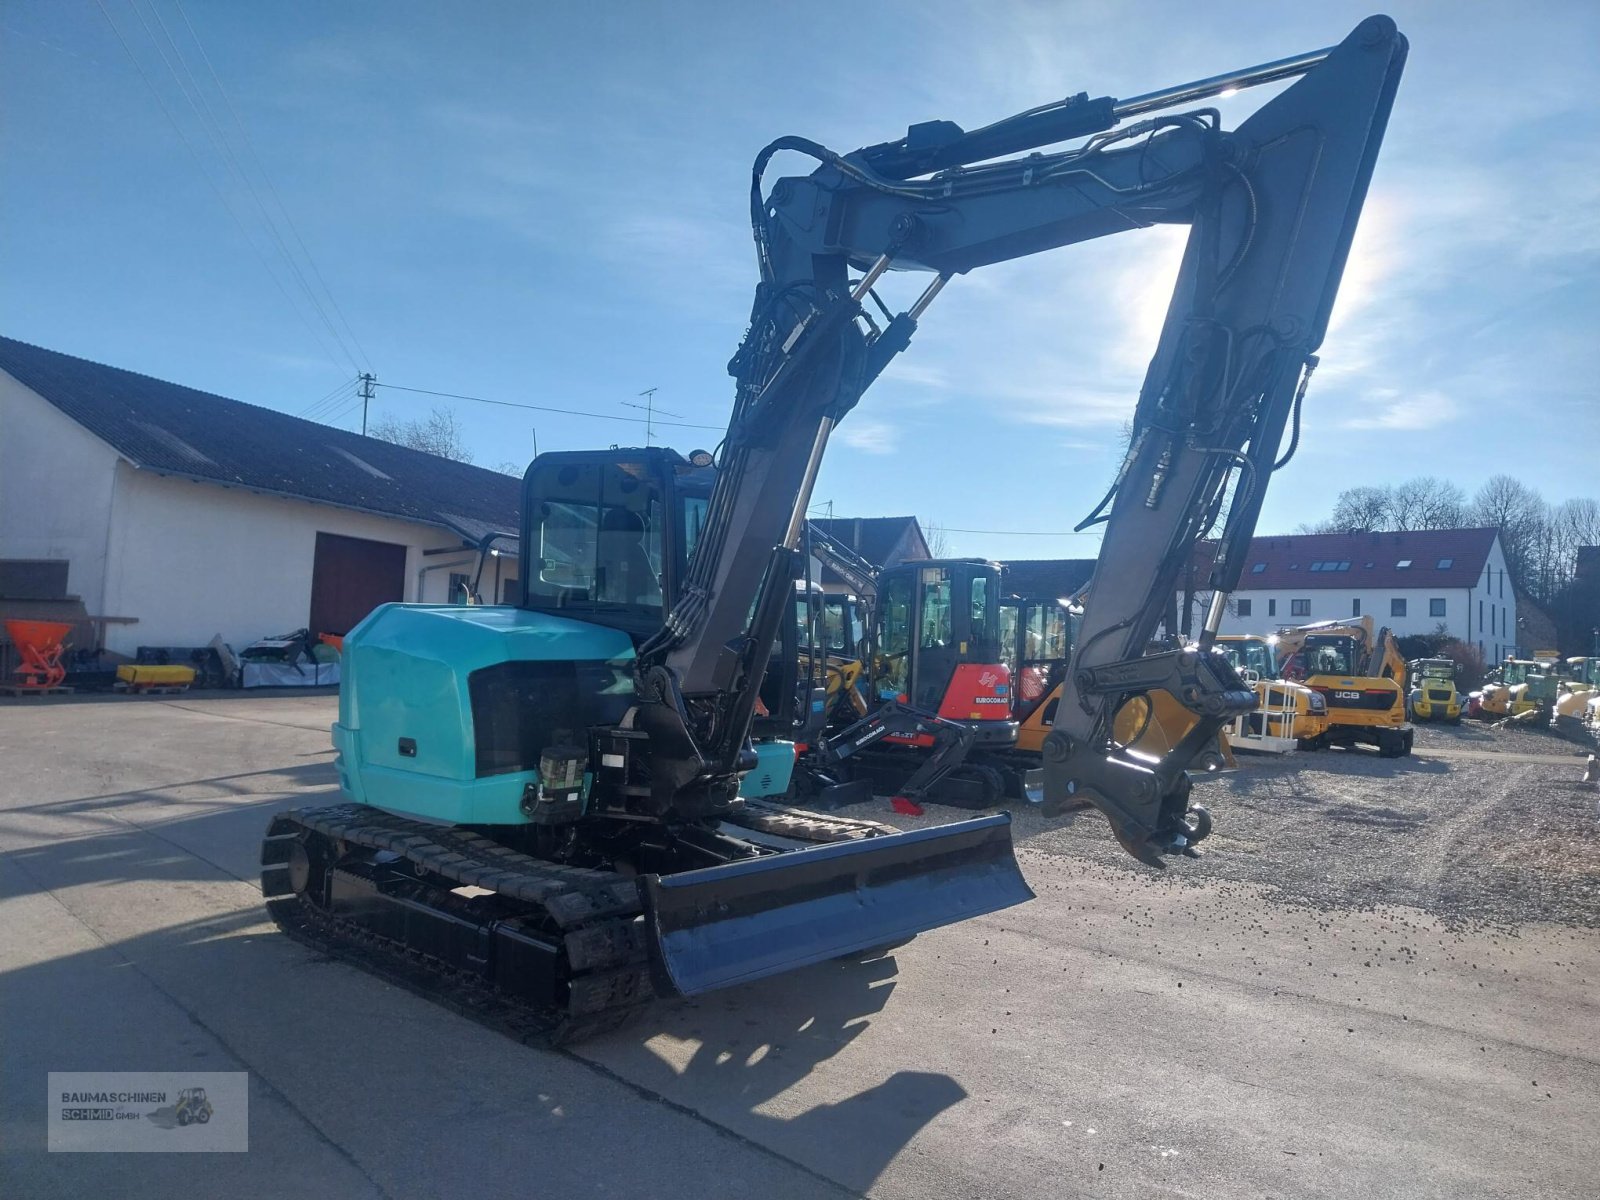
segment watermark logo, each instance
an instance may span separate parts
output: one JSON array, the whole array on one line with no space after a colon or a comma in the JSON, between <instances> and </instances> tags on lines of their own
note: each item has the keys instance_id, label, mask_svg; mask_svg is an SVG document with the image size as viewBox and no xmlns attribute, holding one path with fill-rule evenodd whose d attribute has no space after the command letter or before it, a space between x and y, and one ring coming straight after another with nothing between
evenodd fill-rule
<instances>
[{"instance_id":1,"label":"watermark logo","mask_svg":"<svg viewBox=\"0 0 1600 1200\"><path fill-rule=\"evenodd\" d=\"M177 1073L173 1072L51 1072L48 1076L47 1111L47 1147L52 1152L243 1152L248 1150L248 1072Z\"/></svg>"}]
</instances>

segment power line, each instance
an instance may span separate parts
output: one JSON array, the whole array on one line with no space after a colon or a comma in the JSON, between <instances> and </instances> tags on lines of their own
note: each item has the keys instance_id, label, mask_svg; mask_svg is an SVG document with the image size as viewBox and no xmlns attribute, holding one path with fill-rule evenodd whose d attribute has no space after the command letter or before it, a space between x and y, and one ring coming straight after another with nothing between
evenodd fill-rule
<instances>
[{"instance_id":1,"label":"power line","mask_svg":"<svg viewBox=\"0 0 1600 1200\"><path fill-rule=\"evenodd\" d=\"M243 187L255 205L270 240L274 244L294 280L340 351L357 371L362 368L327 312L287 244L254 183L234 152L228 137L153 0L145 0L160 30L159 38L135 0L127 0L178 89L193 112L224 166ZM171 52L171 59L162 44L163 37Z\"/></svg>"},{"instance_id":2,"label":"power line","mask_svg":"<svg viewBox=\"0 0 1600 1200\"><path fill-rule=\"evenodd\" d=\"M430 390L385 383L376 383L378 387L399 391L474 402L498 406L602 420L619 421L634 423L648 423L648 418L636 418L610 414L589 412L484 398L475 396ZM726 426L676 421L654 421L658 425L666 425L723 432Z\"/></svg>"},{"instance_id":3,"label":"power line","mask_svg":"<svg viewBox=\"0 0 1600 1200\"><path fill-rule=\"evenodd\" d=\"M330 391L317 400L312 402L297 415L303 418L311 418L315 412L326 410L342 400L344 394L355 385L356 379L346 379Z\"/></svg>"},{"instance_id":4,"label":"power line","mask_svg":"<svg viewBox=\"0 0 1600 1200\"><path fill-rule=\"evenodd\" d=\"M246 149L290 231L333 309L369 372L371 368L370 361L293 221L261 159L248 130L179 0L173 0L174 7L182 19L215 85L243 138Z\"/></svg>"},{"instance_id":5,"label":"power line","mask_svg":"<svg viewBox=\"0 0 1600 1200\"><path fill-rule=\"evenodd\" d=\"M155 83L110 15L102 0L94 0L127 56L146 85L181 142L194 160L200 173L257 257L285 300L311 333L320 350L337 369L343 369L332 354L323 339L285 287L268 259L249 232L236 210L213 178L202 157L177 120Z\"/></svg>"},{"instance_id":6,"label":"power line","mask_svg":"<svg viewBox=\"0 0 1600 1200\"><path fill-rule=\"evenodd\" d=\"M1069 537L1100 537L1099 533L1084 531L1028 531L969 529L939 525L938 528L946 532L1008 536Z\"/></svg>"}]
</instances>

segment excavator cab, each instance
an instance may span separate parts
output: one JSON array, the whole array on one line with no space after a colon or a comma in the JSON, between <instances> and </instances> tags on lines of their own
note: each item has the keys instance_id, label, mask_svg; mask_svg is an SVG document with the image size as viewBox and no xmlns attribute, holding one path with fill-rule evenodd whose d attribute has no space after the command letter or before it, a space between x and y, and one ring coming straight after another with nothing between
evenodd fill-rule
<instances>
[{"instance_id":1,"label":"excavator cab","mask_svg":"<svg viewBox=\"0 0 1600 1200\"><path fill-rule=\"evenodd\" d=\"M1012 714L1019 724L1017 750L1039 754L1052 721L1075 638L1079 615L1067 602L1056 598L1006 597L1000 607L1002 659L1012 675Z\"/></svg>"},{"instance_id":2,"label":"excavator cab","mask_svg":"<svg viewBox=\"0 0 1600 1200\"><path fill-rule=\"evenodd\" d=\"M1335 745L1374 744L1383 758L1410 755L1415 733L1407 721L1405 682L1406 667L1389 628L1378 629L1369 616L1345 621L1335 620L1279 629L1278 649L1282 657L1280 677L1320 692L1326 705L1328 725L1324 740Z\"/></svg>"},{"instance_id":3,"label":"excavator cab","mask_svg":"<svg viewBox=\"0 0 1600 1200\"><path fill-rule=\"evenodd\" d=\"M1254 636L1224 636L1217 638L1217 648L1227 656L1234 667L1247 682L1254 683L1262 679L1276 678L1278 670L1274 641Z\"/></svg>"},{"instance_id":4,"label":"excavator cab","mask_svg":"<svg viewBox=\"0 0 1600 1200\"><path fill-rule=\"evenodd\" d=\"M879 575L871 685L876 700L896 699L944 718L972 726L976 748L1006 748L1015 744L1018 726L1011 713L1010 672L1002 657L1000 631L1001 567L982 558L911 561L886 569Z\"/></svg>"}]
</instances>

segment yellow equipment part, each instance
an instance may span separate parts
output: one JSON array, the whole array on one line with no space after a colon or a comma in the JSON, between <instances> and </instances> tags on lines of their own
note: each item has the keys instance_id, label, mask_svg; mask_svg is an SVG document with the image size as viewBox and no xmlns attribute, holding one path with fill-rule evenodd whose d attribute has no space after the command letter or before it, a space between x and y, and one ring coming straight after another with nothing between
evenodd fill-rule
<instances>
[{"instance_id":1,"label":"yellow equipment part","mask_svg":"<svg viewBox=\"0 0 1600 1200\"><path fill-rule=\"evenodd\" d=\"M1527 684L1506 685L1502 683L1486 685L1483 691L1481 703L1482 714L1487 717L1497 717L1514 716L1531 710L1537 706L1528 696Z\"/></svg>"},{"instance_id":2,"label":"yellow equipment part","mask_svg":"<svg viewBox=\"0 0 1600 1200\"><path fill-rule=\"evenodd\" d=\"M1147 719L1150 703L1145 696L1134 697L1120 708L1113 722L1113 736L1125 744L1129 738L1135 739L1131 748L1152 755L1164 755L1193 727L1196 717L1163 690L1149 694L1154 697L1154 713ZM1061 688L1059 683L1043 704L1039 704L1020 728L1015 749L1024 753L1039 754L1050 728L1045 719L1047 714L1053 716L1060 699ZM1219 731L1214 744L1197 755L1192 765L1197 770L1210 771L1237 766L1225 731Z\"/></svg>"},{"instance_id":3,"label":"yellow equipment part","mask_svg":"<svg viewBox=\"0 0 1600 1200\"><path fill-rule=\"evenodd\" d=\"M826 696L830 712L836 700L842 695L846 697L853 711L859 716L865 717L868 708L858 686L865 669L861 660L832 655L827 655L825 661ZM803 651L799 654L799 666L802 677L810 677L810 655Z\"/></svg>"},{"instance_id":4,"label":"yellow equipment part","mask_svg":"<svg viewBox=\"0 0 1600 1200\"><path fill-rule=\"evenodd\" d=\"M1445 721L1458 724L1462 716L1463 700L1456 686L1457 665L1450 660L1435 658L1416 659L1407 665L1413 718L1419 721Z\"/></svg>"},{"instance_id":5,"label":"yellow equipment part","mask_svg":"<svg viewBox=\"0 0 1600 1200\"><path fill-rule=\"evenodd\" d=\"M1510 706L1510 688L1503 684L1487 683L1480 691L1479 715L1486 719L1508 716Z\"/></svg>"},{"instance_id":6,"label":"yellow equipment part","mask_svg":"<svg viewBox=\"0 0 1600 1200\"><path fill-rule=\"evenodd\" d=\"M1594 688L1583 685L1566 690L1559 696L1556 705L1556 716L1579 718L1584 717L1590 703L1600 692Z\"/></svg>"},{"instance_id":7,"label":"yellow equipment part","mask_svg":"<svg viewBox=\"0 0 1600 1200\"><path fill-rule=\"evenodd\" d=\"M1319 744L1329 725L1325 705L1316 692L1300 683L1278 679L1277 637L1235 634L1218 636L1216 644L1252 684L1258 699L1257 710L1246 718L1248 732L1251 736L1294 740L1302 744Z\"/></svg>"},{"instance_id":8,"label":"yellow equipment part","mask_svg":"<svg viewBox=\"0 0 1600 1200\"><path fill-rule=\"evenodd\" d=\"M1316 743L1329 729L1329 720L1325 704L1313 711L1314 690L1302 684L1283 680L1261 679L1254 686L1258 699L1258 713L1266 736L1292 738L1304 743Z\"/></svg>"},{"instance_id":9,"label":"yellow equipment part","mask_svg":"<svg viewBox=\"0 0 1600 1200\"><path fill-rule=\"evenodd\" d=\"M1428 686L1423 688L1421 696L1413 702L1413 716L1419 720L1443 720L1451 722L1459 722L1462 707L1460 697L1452 685L1447 689L1435 687L1431 690L1448 690L1448 698L1439 700L1430 698Z\"/></svg>"},{"instance_id":10,"label":"yellow equipment part","mask_svg":"<svg viewBox=\"0 0 1600 1200\"><path fill-rule=\"evenodd\" d=\"M135 686L180 686L192 684L196 676L195 668L179 665L123 664L117 667L117 680Z\"/></svg>"}]
</instances>

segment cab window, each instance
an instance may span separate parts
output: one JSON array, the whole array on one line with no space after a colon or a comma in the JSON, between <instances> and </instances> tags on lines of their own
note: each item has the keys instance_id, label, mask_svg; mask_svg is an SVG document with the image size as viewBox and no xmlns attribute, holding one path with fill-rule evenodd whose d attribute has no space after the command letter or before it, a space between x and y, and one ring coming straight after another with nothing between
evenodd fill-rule
<instances>
[{"instance_id":1,"label":"cab window","mask_svg":"<svg viewBox=\"0 0 1600 1200\"><path fill-rule=\"evenodd\" d=\"M528 573L528 601L538 607L559 607L571 604L600 604L638 609L661 608L662 507L645 463L575 463L553 468L535 482L530 528L534 558Z\"/></svg>"},{"instance_id":2,"label":"cab window","mask_svg":"<svg viewBox=\"0 0 1600 1200\"><path fill-rule=\"evenodd\" d=\"M1020 666L1017 657L1019 606L1013 603L1003 603L1000 608L999 615L1001 662L1014 674Z\"/></svg>"},{"instance_id":3,"label":"cab window","mask_svg":"<svg viewBox=\"0 0 1600 1200\"><path fill-rule=\"evenodd\" d=\"M922 615L920 644L922 649L936 649L950 645L952 641L951 576L948 568L924 568L919 573Z\"/></svg>"}]
</instances>

